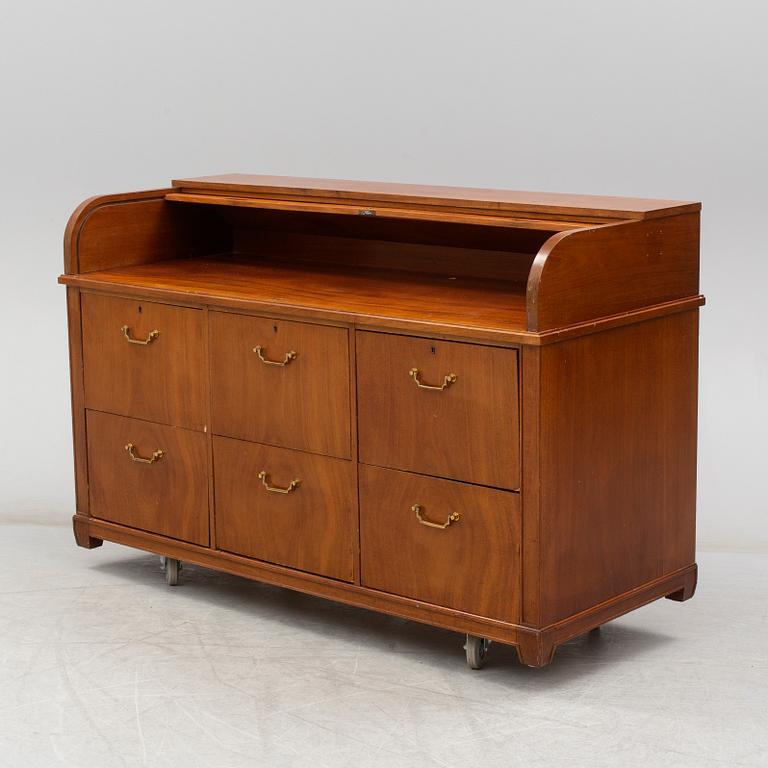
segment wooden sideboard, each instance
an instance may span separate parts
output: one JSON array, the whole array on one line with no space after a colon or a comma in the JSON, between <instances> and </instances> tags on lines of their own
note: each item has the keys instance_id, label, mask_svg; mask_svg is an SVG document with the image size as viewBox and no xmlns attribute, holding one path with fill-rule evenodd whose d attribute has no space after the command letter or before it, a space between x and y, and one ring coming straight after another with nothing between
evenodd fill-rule
<instances>
[{"instance_id":1,"label":"wooden sideboard","mask_svg":"<svg viewBox=\"0 0 768 768\"><path fill-rule=\"evenodd\" d=\"M524 665L548 665L557 645L658 598L688 599L695 590L695 509L699 284L699 203L242 175L176 180L166 189L91 198L74 211L65 233L65 275L68 303L76 489L75 539L87 549L112 541L163 555L168 583L175 584L180 560L465 633L469 666L481 667L489 640L514 644Z\"/></svg>"}]
</instances>

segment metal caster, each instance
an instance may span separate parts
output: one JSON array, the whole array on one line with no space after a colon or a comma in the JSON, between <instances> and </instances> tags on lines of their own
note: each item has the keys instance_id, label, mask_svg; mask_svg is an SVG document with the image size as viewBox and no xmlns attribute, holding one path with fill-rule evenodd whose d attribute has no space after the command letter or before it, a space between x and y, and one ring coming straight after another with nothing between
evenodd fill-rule
<instances>
[{"instance_id":1,"label":"metal caster","mask_svg":"<svg viewBox=\"0 0 768 768\"><path fill-rule=\"evenodd\" d=\"M166 583L170 586L176 586L178 583L178 578L181 567L179 560L166 557L164 564Z\"/></svg>"},{"instance_id":2,"label":"metal caster","mask_svg":"<svg viewBox=\"0 0 768 768\"><path fill-rule=\"evenodd\" d=\"M484 665L487 651L490 641L476 636L467 635L464 647L466 654L467 665L472 669L481 669Z\"/></svg>"}]
</instances>

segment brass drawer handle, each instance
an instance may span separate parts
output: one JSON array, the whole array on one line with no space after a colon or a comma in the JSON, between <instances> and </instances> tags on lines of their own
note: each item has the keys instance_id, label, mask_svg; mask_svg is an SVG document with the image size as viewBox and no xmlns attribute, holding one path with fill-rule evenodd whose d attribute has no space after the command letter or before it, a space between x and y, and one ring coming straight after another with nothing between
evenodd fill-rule
<instances>
[{"instance_id":1,"label":"brass drawer handle","mask_svg":"<svg viewBox=\"0 0 768 768\"><path fill-rule=\"evenodd\" d=\"M409 375L414 381L418 387L424 389L441 391L444 390L457 381L457 375L454 373L450 373L445 376L442 385L431 385L423 383L420 379L420 372L418 368L413 368L409 371Z\"/></svg>"},{"instance_id":2,"label":"brass drawer handle","mask_svg":"<svg viewBox=\"0 0 768 768\"><path fill-rule=\"evenodd\" d=\"M275 486L270 483L269 474L265 471L261 471L258 475L267 491L276 493L287 494L293 491L301 484L301 480L297 478L291 481L287 487L283 487Z\"/></svg>"},{"instance_id":3,"label":"brass drawer handle","mask_svg":"<svg viewBox=\"0 0 768 768\"><path fill-rule=\"evenodd\" d=\"M145 340L133 338L130 334L130 329L128 325L125 325L120 328L123 334L129 343L141 345L150 345L159 335L159 330L152 330Z\"/></svg>"},{"instance_id":4,"label":"brass drawer handle","mask_svg":"<svg viewBox=\"0 0 768 768\"><path fill-rule=\"evenodd\" d=\"M426 526L439 529L446 529L454 522L459 521L461 516L457 511L450 514L445 523L442 524L429 521L422 516L422 508L420 504L415 504L410 508L415 513L419 523Z\"/></svg>"},{"instance_id":5,"label":"brass drawer handle","mask_svg":"<svg viewBox=\"0 0 768 768\"><path fill-rule=\"evenodd\" d=\"M297 357L297 352L293 351L286 352L284 359L282 361L276 360L271 360L265 357L262 352L263 348L260 344L253 348L253 352L255 352L263 364L278 366L284 367Z\"/></svg>"},{"instance_id":6,"label":"brass drawer handle","mask_svg":"<svg viewBox=\"0 0 768 768\"><path fill-rule=\"evenodd\" d=\"M125 447L125 449L128 453L131 459L136 462L148 464L153 464L164 456L164 450L156 450L149 459L136 454L135 447L132 443L128 443Z\"/></svg>"}]
</instances>

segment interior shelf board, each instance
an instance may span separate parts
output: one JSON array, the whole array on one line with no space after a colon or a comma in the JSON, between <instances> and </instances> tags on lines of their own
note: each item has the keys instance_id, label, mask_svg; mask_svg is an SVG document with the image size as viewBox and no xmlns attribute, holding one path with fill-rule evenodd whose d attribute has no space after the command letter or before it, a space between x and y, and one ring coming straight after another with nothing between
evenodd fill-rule
<instances>
[{"instance_id":1,"label":"interior shelf board","mask_svg":"<svg viewBox=\"0 0 768 768\"><path fill-rule=\"evenodd\" d=\"M71 285L129 292L160 292L183 301L239 306L245 303L262 304L342 316L357 321L390 319L507 332L526 332L526 287L524 283L373 268L358 268L252 257L234 254L220 256L169 260L74 275L63 275L60 282Z\"/></svg>"}]
</instances>

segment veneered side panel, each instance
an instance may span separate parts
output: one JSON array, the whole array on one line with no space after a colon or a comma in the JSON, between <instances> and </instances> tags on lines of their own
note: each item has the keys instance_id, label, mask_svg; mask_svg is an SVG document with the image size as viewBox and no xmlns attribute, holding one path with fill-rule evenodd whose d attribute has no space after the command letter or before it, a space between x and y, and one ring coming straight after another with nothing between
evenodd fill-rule
<instances>
[{"instance_id":1,"label":"veneered side panel","mask_svg":"<svg viewBox=\"0 0 768 768\"><path fill-rule=\"evenodd\" d=\"M89 501L86 447L86 425L84 405L83 362L81 305L81 296L79 288L67 287L68 336L69 341L71 396L76 506L77 512L84 515L89 514Z\"/></svg>"},{"instance_id":2,"label":"veneered side panel","mask_svg":"<svg viewBox=\"0 0 768 768\"><path fill-rule=\"evenodd\" d=\"M540 479L541 530L541 620L543 627L694 562L695 533L698 312L687 312L541 348Z\"/></svg>"},{"instance_id":3,"label":"veneered side panel","mask_svg":"<svg viewBox=\"0 0 768 768\"><path fill-rule=\"evenodd\" d=\"M527 330L543 331L614 315L678 299L697 296L699 291L699 213L688 214L646 221L622 223L554 235L543 247L533 263L527 287Z\"/></svg>"},{"instance_id":4,"label":"veneered side panel","mask_svg":"<svg viewBox=\"0 0 768 768\"><path fill-rule=\"evenodd\" d=\"M87 201L75 211L70 220L65 237L65 270L67 274L84 273L117 267L149 263L166 259L208 254L228 250L232 241L229 229L217 210L198 209L194 210L168 202L164 198L165 190L154 192L143 192L132 195L116 195L97 198Z\"/></svg>"}]
</instances>

